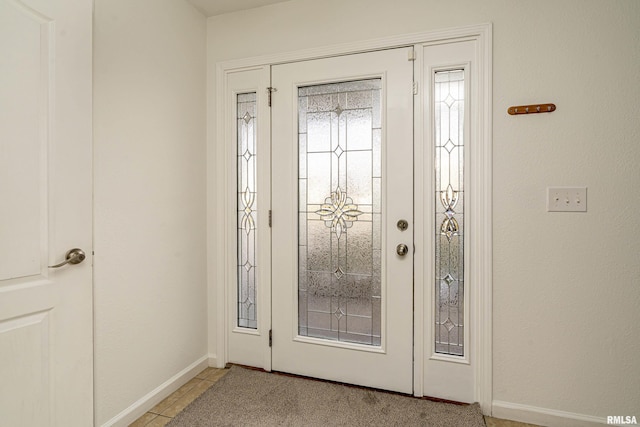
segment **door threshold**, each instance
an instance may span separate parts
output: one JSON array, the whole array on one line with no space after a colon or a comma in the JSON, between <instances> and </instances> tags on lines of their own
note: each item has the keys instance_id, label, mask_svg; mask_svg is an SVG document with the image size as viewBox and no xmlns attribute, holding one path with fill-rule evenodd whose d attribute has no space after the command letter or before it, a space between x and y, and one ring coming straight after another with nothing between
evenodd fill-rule
<instances>
[{"instance_id":1,"label":"door threshold","mask_svg":"<svg viewBox=\"0 0 640 427\"><path fill-rule=\"evenodd\" d=\"M467 406L471 404L467 403L450 400L427 396L417 397L410 394L363 386L336 381L300 375L278 371L266 371L265 369L241 364L231 363L227 363L224 367L228 369L233 366L237 366L245 369L263 372L271 374L314 381L340 385L347 387L380 392L418 399L431 401L433 402L451 404L461 406Z\"/></svg>"}]
</instances>

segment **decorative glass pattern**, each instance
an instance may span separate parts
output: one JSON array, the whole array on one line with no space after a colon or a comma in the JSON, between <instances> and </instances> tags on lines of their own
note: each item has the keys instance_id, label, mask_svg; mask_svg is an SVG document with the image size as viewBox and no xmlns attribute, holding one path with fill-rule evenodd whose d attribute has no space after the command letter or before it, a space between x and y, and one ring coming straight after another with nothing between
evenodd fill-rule
<instances>
[{"instance_id":1,"label":"decorative glass pattern","mask_svg":"<svg viewBox=\"0 0 640 427\"><path fill-rule=\"evenodd\" d=\"M340 239L342 232L353 225L353 221L356 221L358 216L362 214L358 209L357 205L353 204L352 198L346 196L338 186L335 192L332 192L330 197L327 198L319 210L315 212L321 216L327 226L330 227L335 234L337 239Z\"/></svg>"},{"instance_id":2,"label":"decorative glass pattern","mask_svg":"<svg viewBox=\"0 0 640 427\"><path fill-rule=\"evenodd\" d=\"M435 302L435 351L439 353L460 356L464 356L464 183L464 70L436 72L434 92L435 98L435 190L436 204L435 221L436 227L435 238Z\"/></svg>"},{"instance_id":3,"label":"decorative glass pattern","mask_svg":"<svg viewBox=\"0 0 640 427\"><path fill-rule=\"evenodd\" d=\"M239 327L257 329L256 284L256 233L257 221L256 144L256 93L237 94L237 211L238 215L237 230L237 245L238 251L237 262L237 323Z\"/></svg>"},{"instance_id":4,"label":"decorative glass pattern","mask_svg":"<svg viewBox=\"0 0 640 427\"><path fill-rule=\"evenodd\" d=\"M331 340L379 346L380 342L381 320L381 179L381 79L370 79L304 87L299 88L299 298L298 322L300 335Z\"/></svg>"}]
</instances>

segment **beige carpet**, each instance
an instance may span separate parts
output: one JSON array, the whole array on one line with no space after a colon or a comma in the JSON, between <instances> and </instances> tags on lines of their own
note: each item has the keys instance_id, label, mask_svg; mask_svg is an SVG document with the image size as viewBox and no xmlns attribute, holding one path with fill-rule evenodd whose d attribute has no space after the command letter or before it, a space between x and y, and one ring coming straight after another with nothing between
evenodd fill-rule
<instances>
[{"instance_id":1,"label":"beige carpet","mask_svg":"<svg viewBox=\"0 0 640 427\"><path fill-rule=\"evenodd\" d=\"M174 427L235 426L422 426L445 427L485 427L479 404L466 406L438 403L396 394L325 382L256 371L233 366L227 374L174 418L167 426Z\"/></svg>"}]
</instances>

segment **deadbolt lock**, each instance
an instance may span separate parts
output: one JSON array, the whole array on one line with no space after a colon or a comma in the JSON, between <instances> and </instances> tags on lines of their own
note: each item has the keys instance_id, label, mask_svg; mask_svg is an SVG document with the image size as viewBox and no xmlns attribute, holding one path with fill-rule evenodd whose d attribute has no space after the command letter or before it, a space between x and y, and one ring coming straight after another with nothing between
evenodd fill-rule
<instances>
[{"instance_id":1,"label":"deadbolt lock","mask_svg":"<svg viewBox=\"0 0 640 427\"><path fill-rule=\"evenodd\" d=\"M407 230L409 225L407 221L403 219L402 219L397 222L397 228L402 231L403 231Z\"/></svg>"}]
</instances>

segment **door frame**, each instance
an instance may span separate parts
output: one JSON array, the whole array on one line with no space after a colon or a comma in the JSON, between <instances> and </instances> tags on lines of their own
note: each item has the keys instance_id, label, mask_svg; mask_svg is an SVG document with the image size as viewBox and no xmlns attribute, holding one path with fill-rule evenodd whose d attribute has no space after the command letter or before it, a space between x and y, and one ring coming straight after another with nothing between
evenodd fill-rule
<instances>
[{"instance_id":1,"label":"door frame","mask_svg":"<svg viewBox=\"0 0 640 427\"><path fill-rule=\"evenodd\" d=\"M468 204L473 223L469 236L469 248L474 260L469 270L469 281L477 286L474 300L470 302L470 352L474 357L474 400L480 403L484 414L490 415L492 398L492 88L492 23L402 35L371 40L216 63L215 86L216 90L215 105L215 132L209 140L208 179L211 189L208 195L208 205L212 214L209 218L208 237L208 252L214 255L209 267L209 320L211 343L210 366L224 367L228 361L228 338L230 324L229 282L235 278L235 198L227 197L231 187L235 191L234 163L228 160L234 158L235 146L230 144L226 110L229 102L227 95L227 78L231 73L285 63L359 53L392 48L449 44L465 41L475 41L474 74L478 112L471 118L475 120L472 131L474 150L469 165L472 174L474 198ZM414 394L422 397L425 359L428 355L424 329L430 280L419 279L416 273L414 282ZM421 101L416 101L414 109L415 147L422 147L425 126ZM270 319L271 303L261 305L260 319ZM262 368L271 370L270 360ZM416 75L416 81L421 82L422 76ZM420 243L416 233L416 246Z\"/></svg>"}]
</instances>

